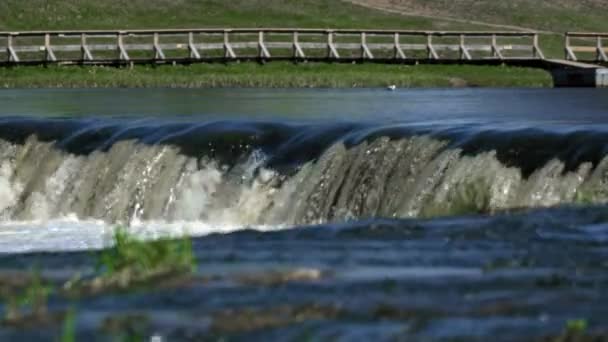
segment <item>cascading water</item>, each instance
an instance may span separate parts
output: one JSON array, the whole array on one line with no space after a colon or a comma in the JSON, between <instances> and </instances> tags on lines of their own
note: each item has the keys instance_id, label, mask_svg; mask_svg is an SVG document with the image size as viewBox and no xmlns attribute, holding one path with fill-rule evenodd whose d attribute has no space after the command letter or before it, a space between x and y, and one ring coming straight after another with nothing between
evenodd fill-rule
<instances>
[{"instance_id":1,"label":"cascading water","mask_svg":"<svg viewBox=\"0 0 608 342\"><path fill-rule=\"evenodd\" d=\"M194 150L188 139L166 144L166 135L158 142L146 142L147 135L134 139L121 139L108 143L114 135L110 134L97 145L84 152L73 148L61 148L74 137L71 131L64 132L65 137L44 142L39 140L37 131L28 135L20 142L0 141L1 164L0 171L1 212L3 220L42 220L73 216L83 219L100 219L110 223L130 224L135 221L195 221L228 226L295 225L345 221L364 218L403 218L475 213L489 213L521 208L545 207L581 201L601 202L605 199L604 185L608 176L608 159L600 155L588 160L582 159L568 167L557 153L528 174L523 173L525 166L519 167L500 158L501 150L483 148L477 151L466 151L470 147L437 134L408 132L390 136L379 129L361 138L361 129L354 129L345 135L332 135L325 146L309 154L308 160L302 160L291 148L292 140L279 140L269 147L250 145L228 158L212 156L221 142L214 141L197 156L183 151ZM248 140L255 141L254 133L243 133ZM90 131L85 140L91 144ZM278 156L279 148L287 149Z\"/></svg>"},{"instance_id":2,"label":"cascading water","mask_svg":"<svg viewBox=\"0 0 608 342\"><path fill-rule=\"evenodd\" d=\"M123 339L113 332L132 331L144 337L160 336L167 340L344 340L481 341L564 340L564 326L589 324L590 340L606 338L608 271L608 134L608 96L600 90L484 90L480 89L384 91L368 90L111 90L0 90L0 294L22 294L31 270L40 269L42 278L55 286L43 316L31 315L24 306L23 325L0 323L0 340L57 340L64 313L77 305L77 340ZM63 289L81 279L96 284L108 254L95 251L115 243L113 235L118 225L142 240L189 235L180 252L198 261L193 275L158 278L135 291L95 292L77 299ZM140 263L140 247L122 248L129 263ZM155 258L173 253L161 242L145 253Z\"/></svg>"}]
</instances>

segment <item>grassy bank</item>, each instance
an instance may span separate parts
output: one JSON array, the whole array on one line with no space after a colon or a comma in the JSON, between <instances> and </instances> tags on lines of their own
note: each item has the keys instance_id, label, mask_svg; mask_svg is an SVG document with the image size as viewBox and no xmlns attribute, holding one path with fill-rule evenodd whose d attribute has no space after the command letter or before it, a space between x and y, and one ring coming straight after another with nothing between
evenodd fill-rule
<instances>
[{"instance_id":1,"label":"grassy bank","mask_svg":"<svg viewBox=\"0 0 608 342\"><path fill-rule=\"evenodd\" d=\"M367 64L326 64L320 63L294 64L286 62L275 62L264 65L252 62L236 64L199 64L187 66L136 66L132 68L92 67L47 67L33 66L4 68L0 68L0 86L7 88L26 88L49 87L63 88L86 87L327 87L383 87L394 84L401 88L410 87L458 87L469 86L492 87L547 87L552 85L551 77L546 71L528 68L455 65L422 65L414 66Z\"/></svg>"},{"instance_id":2,"label":"grassy bank","mask_svg":"<svg viewBox=\"0 0 608 342\"><path fill-rule=\"evenodd\" d=\"M131 0L127 1L107 0L2 0L0 4L0 30L99 29L136 28L160 28L225 27L286 27L387 28L446 29L447 25L453 28L474 28L476 25L458 24L425 18L409 17L374 10L337 0L178 0L174 1L160 0Z\"/></svg>"},{"instance_id":3,"label":"grassy bank","mask_svg":"<svg viewBox=\"0 0 608 342\"><path fill-rule=\"evenodd\" d=\"M465 30L497 30L493 27L465 21L472 20L517 25L560 32L572 29L608 28L599 18L605 6L601 1L592 0L582 3L566 0L555 3L544 0L541 5L531 0L510 0L502 2L461 0L428 2L420 0L368 0L369 4L412 14L407 15L372 9L345 1L333 0L131 0L127 1L109 0L0 0L0 30L100 29L238 27L363 28L390 29ZM262 66L245 63L239 65L197 65L189 67L136 67L132 70L107 68L56 68L26 67L0 70L0 87L282 87L373 87L394 84L403 87L496 86L551 86L550 75L541 70L469 66L434 66L330 65L313 64L296 66L287 63ZM541 36L541 45L547 57L563 58L563 37L554 33ZM462 22L445 19L455 17L466 20Z\"/></svg>"}]
</instances>

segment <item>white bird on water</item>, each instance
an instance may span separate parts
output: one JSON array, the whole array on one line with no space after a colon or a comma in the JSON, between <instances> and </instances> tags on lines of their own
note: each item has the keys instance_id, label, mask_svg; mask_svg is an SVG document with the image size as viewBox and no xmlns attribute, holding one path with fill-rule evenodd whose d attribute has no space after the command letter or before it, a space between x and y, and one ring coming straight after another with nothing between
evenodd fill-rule
<instances>
[{"instance_id":1,"label":"white bird on water","mask_svg":"<svg viewBox=\"0 0 608 342\"><path fill-rule=\"evenodd\" d=\"M387 90L391 91L395 91L397 87L395 86L397 85L389 85L387 88Z\"/></svg>"}]
</instances>

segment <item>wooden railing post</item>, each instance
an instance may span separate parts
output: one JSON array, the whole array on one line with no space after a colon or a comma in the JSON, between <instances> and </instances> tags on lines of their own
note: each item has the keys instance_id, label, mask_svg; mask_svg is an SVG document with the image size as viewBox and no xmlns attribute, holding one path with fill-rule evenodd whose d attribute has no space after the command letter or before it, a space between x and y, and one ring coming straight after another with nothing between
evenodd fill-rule
<instances>
[{"instance_id":1,"label":"wooden railing post","mask_svg":"<svg viewBox=\"0 0 608 342\"><path fill-rule=\"evenodd\" d=\"M81 61L92 61L93 57L87 45L86 33L81 33Z\"/></svg>"},{"instance_id":2,"label":"wooden railing post","mask_svg":"<svg viewBox=\"0 0 608 342\"><path fill-rule=\"evenodd\" d=\"M56 60L56 58L51 46L50 38L50 34L46 32L44 40L45 48L45 59L48 63L48 61L55 62Z\"/></svg>"},{"instance_id":3,"label":"wooden railing post","mask_svg":"<svg viewBox=\"0 0 608 342\"><path fill-rule=\"evenodd\" d=\"M117 46L119 54L119 60L124 61L129 61L130 59L128 54L124 46L123 41L123 34L125 34L121 31L117 33Z\"/></svg>"},{"instance_id":4,"label":"wooden railing post","mask_svg":"<svg viewBox=\"0 0 608 342\"><path fill-rule=\"evenodd\" d=\"M189 32L188 35L188 44L189 54L190 58L198 59L202 58L201 57L194 43L194 41L193 32Z\"/></svg>"},{"instance_id":5,"label":"wooden railing post","mask_svg":"<svg viewBox=\"0 0 608 342\"><path fill-rule=\"evenodd\" d=\"M8 61L10 62L14 62L16 63L20 61L20 60L13 46L13 33L9 33L7 37L7 49Z\"/></svg>"},{"instance_id":6,"label":"wooden railing post","mask_svg":"<svg viewBox=\"0 0 608 342\"><path fill-rule=\"evenodd\" d=\"M536 58L545 59L544 53L540 47L539 42L539 37L538 33L535 33L533 37L533 57Z\"/></svg>"},{"instance_id":7,"label":"wooden railing post","mask_svg":"<svg viewBox=\"0 0 608 342\"><path fill-rule=\"evenodd\" d=\"M155 55L154 59L157 60L165 60L165 55L160 46L159 41L159 36L158 32L154 32L153 37L153 48Z\"/></svg>"},{"instance_id":8,"label":"wooden railing post","mask_svg":"<svg viewBox=\"0 0 608 342\"><path fill-rule=\"evenodd\" d=\"M600 61L606 62L608 61L608 57L604 49L602 42L602 38L599 34L597 37L597 44L596 42L597 48L597 60Z\"/></svg>"},{"instance_id":9,"label":"wooden railing post","mask_svg":"<svg viewBox=\"0 0 608 342\"><path fill-rule=\"evenodd\" d=\"M329 30L331 31L327 31L327 44L328 58L331 59L336 59L340 58L340 57L336 48L334 44L334 35L333 31Z\"/></svg>"},{"instance_id":10,"label":"wooden railing post","mask_svg":"<svg viewBox=\"0 0 608 342\"><path fill-rule=\"evenodd\" d=\"M459 46L460 52L460 59L462 59L471 60L472 58L465 44L465 35L461 34L460 37L460 48Z\"/></svg>"},{"instance_id":11,"label":"wooden railing post","mask_svg":"<svg viewBox=\"0 0 608 342\"><path fill-rule=\"evenodd\" d=\"M364 59L368 58L369 59L373 59L374 57L367 45L366 32L361 32L360 37L361 35L361 58Z\"/></svg>"},{"instance_id":12,"label":"wooden railing post","mask_svg":"<svg viewBox=\"0 0 608 342\"><path fill-rule=\"evenodd\" d=\"M565 58L566 60L577 61L577 57L572 48L571 47L571 38L569 33L566 33L565 40Z\"/></svg>"},{"instance_id":13,"label":"wooden railing post","mask_svg":"<svg viewBox=\"0 0 608 342\"><path fill-rule=\"evenodd\" d=\"M492 34L491 39L491 44L492 54L494 58L499 58L497 59L503 60L504 58L501 51L500 50L497 45L497 38L496 34Z\"/></svg>"},{"instance_id":14,"label":"wooden railing post","mask_svg":"<svg viewBox=\"0 0 608 342\"><path fill-rule=\"evenodd\" d=\"M271 56L268 50L265 45L264 40L264 31L259 31L258 36L258 57L261 59L270 58Z\"/></svg>"},{"instance_id":15,"label":"wooden railing post","mask_svg":"<svg viewBox=\"0 0 608 342\"><path fill-rule=\"evenodd\" d=\"M428 32L426 33L427 39L427 49L428 59L439 59L439 57L436 51L433 46L433 42L432 38L433 34Z\"/></svg>"},{"instance_id":16,"label":"wooden railing post","mask_svg":"<svg viewBox=\"0 0 608 342\"><path fill-rule=\"evenodd\" d=\"M227 59L234 59L237 57L236 56L230 44L229 39L229 30L224 30L224 57Z\"/></svg>"},{"instance_id":17,"label":"wooden railing post","mask_svg":"<svg viewBox=\"0 0 608 342\"><path fill-rule=\"evenodd\" d=\"M394 58L397 59L406 59L406 56L403 51L401 47L400 40L400 36L398 32L394 33Z\"/></svg>"},{"instance_id":18,"label":"wooden railing post","mask_svg":"<svg viewBox=\"0 0 608 342\"><path fill-rule=\"evenodd\" d=\"M294 59L305 58L305 55L299 43L299 35L298 31L294 31L293 34L293 55Z\"/></svg>"}]
</instances>

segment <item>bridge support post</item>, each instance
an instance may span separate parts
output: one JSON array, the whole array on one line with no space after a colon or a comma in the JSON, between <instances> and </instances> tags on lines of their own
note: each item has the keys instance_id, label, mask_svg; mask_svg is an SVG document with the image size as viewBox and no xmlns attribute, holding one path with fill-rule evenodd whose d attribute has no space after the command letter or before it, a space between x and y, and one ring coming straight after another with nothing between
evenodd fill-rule
<instances>
[{"instance_id":1,"label":"bridge support post","mask_svg":"<svg viewBox=\"0 0 608 342\"><path fill-rule=\"evenodd\" d=\"M189 55L191 59L200 59L201 57L194 43L194 41L193 32L189 32L188 35L188 43Z\"/></svg>"},{"instance_id":2,"label":"bridge support post","mask_svg":"<svg viewBox=\"0 0 608 342\"><path fill-rule=\"evenodd\" d=\"M118 32L117 37L117 46L119 54L119 60L122 61L129 61L130 59L128 54L124 46L123 41L123 37L124 33L122 32Z\"/></svg>"},{"instance_id":3,"label":"bridge support post","mask_svg":"<svg viewBox=\"0 0 608 342\"><path fill-rule=\"evenodd\" d=\"M54 62L56 61L56 57L52 49L50 41L50 34L46 33L48 34L45 34L45 58L47 62Z\"/></svg>"},{"instance_id":4,"label":"bridge support post","mask_svg":"<svg viewBox=\"0 0 608 342\"><path fill-rule=\"evenodd\" d=\"M339 59L340 57L338 52L334 44L334 35L333 31L327 31L327 45L328 59Z\"/></svg>"},{"instance_id":5,"label":"bridge support post","mask_svg":"<svg viewBox=\"0 0 608 342\"><path fill-rule=\"evenodd\" d=\"M539 44L539 39L538 34L534 34L533 41L533 57L536 58L545 59L544 53L542 51Z\"/></svg>"},{"instance_id":6,"label":"bridge support post","mask_svg":"<svg viewBox=\"0 0 608 342\"><path fill-rule=\"evenodd\" d=\"M296 30L293 33L293 56L295 60L302 59L306 58L306 57L299 43L299 34Z\"/></svg>"},{"instance_id":7,"label":"bridge support post","mask_svg":"<svg viewBox=\"0 0 608 342\"><path fill-rule=\"evenodd\" d=\"M374 57L367 45L367 40L366 38L367 36L365 32L362 32L361 35L361 58L364 59L373 59Z\"/></svg>"},{"instance_id":8,"label":"bridge support post","mask_svg":"<svg viewBox=\"0 0 608 342\"><path fill-rule=\"evenodd\" d=\"M86 34L82 32L81 37L81 62L89 61L93 61L93 57L87 45Z\"/></svg>"},{"instance_id":9,"label":"bridge support post","mask_svg":"<svg viewBox=\"0 0 608 342\"><path fill-rule=\"evenodd\" d=\"M406 56L403 51L401 47L400 41L400 37L399 33L394 33L394 58L397 59L406 59Z\"/></svg>"},{"instance_id":10,"label":"bridge support post","mask_svg":"<svg viewBox=\"0 0 608 342\"><path fill-rule=\"evenodd\" d=\"M161 48L159 44L159 35L156 31L153 35L153 47L155 55L154 59L157 60L165 60L165 55Z\"/></svg>"},{"instance_id":11,"label":"bridge support post","mask_svg":"<svg viewBox=\"0 0 608 342\"><path fill-rule=\"evenodd\" d=\"M601 36L597 36L596 48L597 52L597 60L601 62L608 62L608 57L604 49L602 42L602 38Z\"/></svg>"},{"instance_id":12,"label":"bridge support post","mask_svg":"<svg viewBox=\"0 0 608 342\"><path fill-rule=\"evenodd\" d=\"M434 47L433 46L433 42L432 37L433 37L431 33L427 33L427 49L428 59L439 59L439 57Z\"/></svg>"},{"instance_id":13,"label":"bridge support post","mask_svg":"<svg viewBox=\"0 0 608 342\"><path fill-rule=\"evenodd\" d=\"M462 59L471 60L472 58L469 52L466 47L465 42L465 36L461 34L460 37L460 44L459 48L460 52L460 59Z\"/></svg>"},{"instance_id":14,"label":"bridge support post","mask_svg":"<svg viewBox=\"0 0 608 342\"><path fill-rule=\"evenodd\" d=\"M227 59L234 59L237 57L236 56L229 41L229 30L224 30L224 45L223 43L224 49L224 58Z\"/></svg>"},{"instance_id":15,"label":"bridge support post","mask_svg":"<svg viewBox=\"0 0 608 342\"><path fill-rule=\"evenodd\" d=\"M13 35L12 33L7 36L7 49L8 61L11 62L18 63L20 60L16 52L13 47Z\"/></svg>"},{"instance_id":16,"label":"bridge support post","mask_svg":"<svg viewBox=\"0 0 608 342\"><path fill-rule=\"evenodd\" d=\"M262 60L267 59L265 58L270 58L271 56L268 50L265 45L264 40L264 31L260 31L258 34L258 57Z\"/></svg>"}]
</instances>

